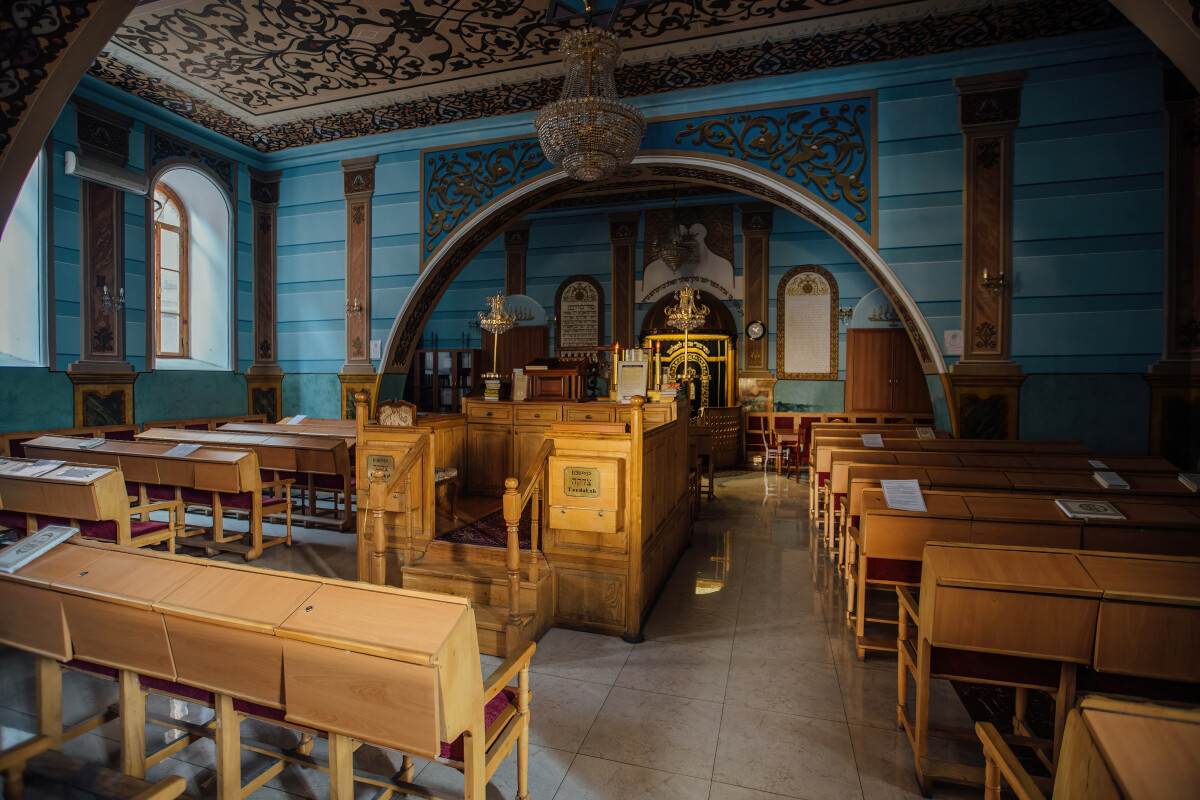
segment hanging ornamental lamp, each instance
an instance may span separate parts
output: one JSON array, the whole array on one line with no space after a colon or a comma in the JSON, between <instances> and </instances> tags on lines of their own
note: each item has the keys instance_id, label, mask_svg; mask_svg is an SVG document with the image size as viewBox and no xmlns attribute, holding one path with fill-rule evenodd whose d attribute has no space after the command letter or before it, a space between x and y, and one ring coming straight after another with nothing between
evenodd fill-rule
<instances>
[{"instance_id":1,"label":"hanging ornamental lamp","mask_svg":"<svg viewBox=\"0 0 1200 800\"><path fill-rule=\"evenodd\" d=\"M535 117L534 124L547 159L576 179L591 182L608 178L619 167L630 163L642 140L646 127L643 115L637 108L618 99L613 75L622 50L615 35L590 23L565 38L559 49L568 70L561 99L542 108Z\"/></svg>"},{"instance_id":2,"label":"hanging ornamental lamp","mask_svg":"<svg viewBox=\"0 0 1200 800\"><path fill-rule=\"evenodd\" d=\"M672 206L665 235L660 236L656 244L657 257L673 272L678 271L684 263L696 263L698 254L698 246L696 234L686 230L679 216L673 190L672 199Z\"/></svg>"}]
</instances>

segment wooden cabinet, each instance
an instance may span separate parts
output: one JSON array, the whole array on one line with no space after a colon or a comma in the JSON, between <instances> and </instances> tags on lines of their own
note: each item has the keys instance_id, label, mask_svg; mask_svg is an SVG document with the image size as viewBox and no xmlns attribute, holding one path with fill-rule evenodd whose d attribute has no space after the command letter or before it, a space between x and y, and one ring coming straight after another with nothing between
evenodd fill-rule
<instances>
[{"instance_id":1,"label":"wooden cabinet","mask_svg":"<svg viewBox=\"0 0 1200 800\"><path fill-rule=\"evenodd\" d=\"M422 411L433 412L458 412L463 398L481 394L482 374L484 363L482 351L477 349L417 350L414 356L406 397Z\"/></svg>"},{"instance_id":2,"label":"wooden cabinet","mask_svg":"<svg viewBox=\"0 0 1200 800\"><path fill-rule=\"evenodd\" d=\"M924 375L910 341L903 329L849 329L847 333L847 354L845 396L846 413L867 412L893 413L898 412L932 412L932 406Z\"/></svg>"},{"instance_id":3,"label":"wooden cabinet","mask_svg":"<svg viewBox=\"0 0 1200 800\"><path fill-rule=\"evenodd\" d=\"M467 479L468 491L472 494L497 496L503 494L505 480L509 475L509 468L512 458L511 428L506 424L473 424L468 426L468 460Z\"/></svg>"}]
</instances>

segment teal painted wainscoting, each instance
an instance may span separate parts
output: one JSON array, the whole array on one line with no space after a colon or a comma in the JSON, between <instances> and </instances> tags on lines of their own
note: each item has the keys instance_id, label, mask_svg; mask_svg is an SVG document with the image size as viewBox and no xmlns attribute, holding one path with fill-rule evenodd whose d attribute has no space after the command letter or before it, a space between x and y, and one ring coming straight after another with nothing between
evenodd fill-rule
<instances>
[{"instance_id":1,"label":"teal painted wainscoting","mask_svg":"<svg viewBox=\"0 0 1200 800\"><path fill-rule=\"evenodd\" d=\"M818 381L778 380L774 387L774 411L779 412L842 412L844 408L845 381Z\"/></svg>"},{"instance_id":2,"label":"teal painted wainscoting","mask_svg":"<svg viewBox=\"0 0 1200 800\"><path fill-rule=\"evenodd\" d=\"M1150 404L1150 388L1141 373L1119 374L1031 374L1022 385L1020 403L1020 439L1054 439L1082 441L1098 454L1127 455L1145 455L1148 448Z\"/></svg>"},{"instance_id":3,"label":"teal painted wainscoting","mask_svg":"<svg viewBox=\"0 0 1200 800\"><path fill-rule=\"evenodd\" d=\"M7 367L0 370L0 431L14 431L68 428L73 427L73 385L64 372L53 372L43 368L19 368Z\"/></svg>"},{"instance_id":4,"label":"teal painted wainscoting","mask_svg":"<svg viewBox=\"0 0 1200 800\"><path fill-rule=\"evenodd\" d=\"M140 374L134 385L134 415L137 422L200 418L238 415L247 413L247 385L243 375L231 372L203 371L160 371Z\"/></svg>"},{"instance_id":5,"label":"teal painted wainscoting","mask_svg":"<svg viewBox=\"0 0 1200 800\"><path fill-rule=\"evenodd\" d=\"M336 373L300 373L285 375L282 384L282 412L285 417L300 414L315 418L332 418L336 419L341 417L340 397L340 382Z\"/></svg>"}]
</instances>

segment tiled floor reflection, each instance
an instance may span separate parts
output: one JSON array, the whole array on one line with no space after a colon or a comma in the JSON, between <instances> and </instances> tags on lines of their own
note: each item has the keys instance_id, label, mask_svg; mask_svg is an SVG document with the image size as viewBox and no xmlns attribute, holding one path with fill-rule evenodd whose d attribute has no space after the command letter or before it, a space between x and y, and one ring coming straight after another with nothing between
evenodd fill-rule
<instances>
[{"instance_id":1,"label":"tiled floor reflection","mask_svg":"<svg viewBox=\"0 0 1200 800\"><path fill-rule=\"evenodd\" d=\"M542 640L533 661L531 797L540 800L662 800L875 799L920 797L913 775L912 756L904 734L895 727L895 658L877 654L858 662L845 623L845 605L826 560L810 555L806 484L759 472L730 472L718 476L715 500L705 502L691 542L667 583L645 627L646 642L634 646L614 638L554 628ZM294 548L272 547L257 564L263 567L351 578L354 570L354 537L298 527ZM33 730L32 658L0 648L0 748ZM186 776L192 797L215 797L213 743L200 740L157 767L151 778L176 773ZM253 795L255 799L325 798L328 785L320 772L290 767ZM115 686L83 675L72 677L66 716L80 719L98 703L116 702ZM119 722L111 723L67 745L69 753L115 766ZM459 774L440 764L417 761L417 783L452 793L462 789ZM399 769L399 754L364 746L356 755L356 764L379 775ZM516 797L516 762L510 757L489 788L488 799ZM269 725L245 723L244 736L280 746L290 745L295 734ZM948 684L936 687L940 714L952 721L966 715ZM155 698L155 710L164 714L210 715L209 711ZM982 792L938 785L934 797L979 797ZM262 757L246 753L243 767L252 772ZM486 675L499 661L485 656L481 666ZM149 741L162 741L163 729L150 730ZM358 796L374 796L365 786Z\"/></svg>"}]
</instances>

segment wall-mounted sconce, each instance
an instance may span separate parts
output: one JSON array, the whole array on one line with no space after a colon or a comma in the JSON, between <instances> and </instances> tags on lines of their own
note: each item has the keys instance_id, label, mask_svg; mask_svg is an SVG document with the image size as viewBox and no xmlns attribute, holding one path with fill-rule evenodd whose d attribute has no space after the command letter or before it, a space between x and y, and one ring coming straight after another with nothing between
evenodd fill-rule
<instances>
[{"instance_id":1,"label":"wall-mounted sconce","mask_svg":"<svg viewBox=\"0 0 1200 800\"><path fill-rule=\"evenodd\" d=\"M854 309L849 307L843 307L838 309L839 320L841 324L848 326L853 317Z\"/></svg>"},{"instance_id":2,"label":"wall-mounted sconce","mask_svg":"<svg viewBox=\"0 0 1200 800\"><path fill-rule=\"evenodd\" d=\"M990 275L985 267L982 276L982 286L989 291L996 292L1000 290L1006 284L1006 277L1002 268L998 275L994 274Z\"/></svg>"},{"instance_id":3,"label":"wall-mounted sconce","mask_svg":"<svg viewBox=\"0 0 1200 800\"><path fill-rule=\"evenodd\" d=\"M102 285L101 306L104 313L111 313L114 309L121 310L125 308L125 295L124 288L119 289L117 297L113 298L108 289L107 284Z\"/></svg>"},{"instance_id":4,"label":"wall-mounted sconce","mask_svg":"<svg viewBox=\"0 0 1200 800\"><path fill-rule=\"evenodd\" d=\"M346 318L354 318L361 317L363 311L363 307L358 298L354 298L353 303L348 299L346 302Z\"/></svg>"}]
</instances>

